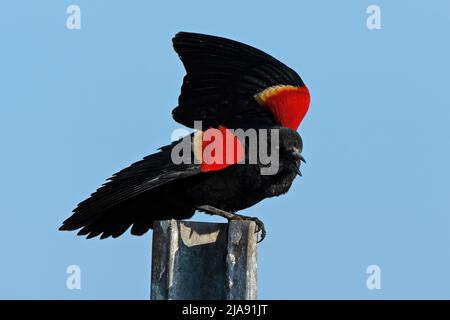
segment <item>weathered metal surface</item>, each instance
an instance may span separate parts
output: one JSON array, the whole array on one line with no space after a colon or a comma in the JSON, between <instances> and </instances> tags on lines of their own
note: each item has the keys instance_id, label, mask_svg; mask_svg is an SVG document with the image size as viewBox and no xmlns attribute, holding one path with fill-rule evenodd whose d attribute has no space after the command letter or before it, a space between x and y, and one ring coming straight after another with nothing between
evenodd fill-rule
<instances>
[{"instance_id":1,"label":"weathered metal surface","mask_svg":"<svg viewBox=\"0 0 450 320\"><path fill-rule=\"evenodd\" d=\"M225 299L229 300L250 299L256 299L257 287L256 273L257 269L256 261L257 237L255 230L255 223L250 221L232 221L228 224L168 220L155 222L153 237L151 299L157 300L176 299Z\"/></svg>"},{"instance_id":2,"label":"weathered metal surface","mask_svg":"<svg viewBox=\"0 0 450 320\"><path fill-rule=\"evenodd\" d=\"M254 222L230 221L229 225L227 249L227 257L226 261L227 265L227 300L241 300L239 299L253 300L257 298L257 234L255 231L256 226Z\"/></svg>"}]
</instances>

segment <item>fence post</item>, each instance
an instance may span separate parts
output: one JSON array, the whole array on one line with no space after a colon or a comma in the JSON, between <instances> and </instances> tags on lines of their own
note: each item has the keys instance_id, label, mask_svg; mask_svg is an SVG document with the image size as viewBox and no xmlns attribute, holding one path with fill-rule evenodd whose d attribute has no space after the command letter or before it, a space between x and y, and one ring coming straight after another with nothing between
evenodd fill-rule
<instances>
[{"instance_id":1,"label":"fence post","mask_svg":"<svg viewBox=\"0 0 450 320\"><path fill-rule=\"evenodd\" d=\"M251 300L257 298L257 235L255 231L256 224L252 221L230 221L230 223L212 223L185 221L167 220L155 222L153 236L151 288L151 299L155 300L180 299L212 299L235 300L247 299Z\"/></svg>"}]
</instances>

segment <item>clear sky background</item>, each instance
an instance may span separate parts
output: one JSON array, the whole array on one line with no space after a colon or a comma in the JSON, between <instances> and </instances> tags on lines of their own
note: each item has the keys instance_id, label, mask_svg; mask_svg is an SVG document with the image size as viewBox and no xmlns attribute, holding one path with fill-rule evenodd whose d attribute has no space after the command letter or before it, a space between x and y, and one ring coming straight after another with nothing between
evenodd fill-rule
<instances>
[{"instance_id":1,"label":"clear sky background","mask_svg":"<svg viewBox=\"0 0 450 320\"><path fill-rule=\"evenodd\" d=\"M259 297L264 299L331 298L450 298L450 104L449 99L450 5L448 1L182 1L1 1L0 10L0 298L67 299L149 299L151 232L142 237L126 235L114 240L89 240L56 230L78 202L84 199L112 174L169 142L172 131L180 126L171 119L171 110L176 105L184 70L171 46L171 37L178 31L192 31L225 36L253 45L275 56L297 71L310 89L312 101L309 112L299 129L304 141L304 156L309 161L287 195L265 201L241 213L259 216L268 228L268 237L259 247ZM382 30L367 30L366 9L371 3L381 6ZM81 290L66 289L66 267L73 264L81 266ZM81 30L67 30L66 9L72 3L81 7ZM377 264L381 269L381 290L369 290L366 286L366 267ZM195 220L212 221L200 213Z\"/></svg>"}]
</instances>

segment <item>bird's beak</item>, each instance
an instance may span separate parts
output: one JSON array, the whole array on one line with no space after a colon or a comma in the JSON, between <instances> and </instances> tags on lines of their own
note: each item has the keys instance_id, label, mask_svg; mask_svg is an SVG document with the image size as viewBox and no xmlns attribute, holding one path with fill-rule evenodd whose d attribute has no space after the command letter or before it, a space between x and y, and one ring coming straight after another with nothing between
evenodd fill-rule
<instances>
[{"instance_id":1,"label":"bird's beak","mask_svg":"<svg viewBox=\"0 0 450 320\"><path fill-rule=\"evenodd\" d=\"M306 164L306 161L302 155L300 153L299 157L300 161L301 161Z\"/></svg>"},{"instance_id":2,"label":"bird's beak","mask_svg":"<svg viewBox=\"0 0 450 320\"><path fill-rule=\"evenodd\" d=\"M288 161L286 165L287 169L288 169L296 173L297 175L302 176L301 171L300 173L300 169L294 161Z\"/></svg>"},{"instance_id":3,"label":"bird's beak","mask_svg":"<svg viewBox=\"0 0 450 320\"><path fill-rule=\"evenodd\" d=\"M287 168L292 171L296 173L300 176L302 176L301 172L300 171L299 166L297 166L297 161L299 160L302 162L306 163L306 161L303 157L299 151L294 151L296 152L292 152L293 160L289 161L288 160Z\"/></svg>"},{"instance_id":4,"label":"bird's beak","mask_svg":"<svg viewBox=\"0 0 450 320\"><path fill-rule=\"evenodd\" d=\"M292 152L292 154L295 160L296 159L297 159L306 164L306 160L304 158L301 154L300 152L296 151L297 152Z\"/></svg>"}]
</instances>

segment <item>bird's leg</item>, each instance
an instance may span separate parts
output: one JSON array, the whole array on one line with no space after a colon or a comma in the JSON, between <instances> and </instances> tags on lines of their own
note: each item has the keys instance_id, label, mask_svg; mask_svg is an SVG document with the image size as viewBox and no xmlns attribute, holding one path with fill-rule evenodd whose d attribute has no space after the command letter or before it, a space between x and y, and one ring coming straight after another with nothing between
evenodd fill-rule
<instances>
[{"instance_id":1,"label":"bird's leg","mask_svg":"<svg viewBox=\"0 0 450 320\"><path fill-rule=\"evenodd\" d=\"M213 207L209 205L200 205L202 206L197 206L197 209L206 213L213 215L217 215L227 219L228 220L248 220L253 221L256 223L256 227L257 227L255 232L257 232L261 231L261 238L258 242L258 243L264 240L265 236L266 236L266 232L264 224L261 220L256 217L252 217L238 214L226 211Z\"/></svg>"}]
</instances>

